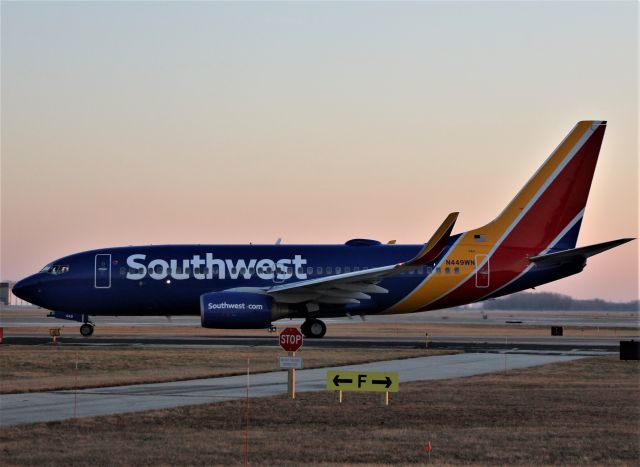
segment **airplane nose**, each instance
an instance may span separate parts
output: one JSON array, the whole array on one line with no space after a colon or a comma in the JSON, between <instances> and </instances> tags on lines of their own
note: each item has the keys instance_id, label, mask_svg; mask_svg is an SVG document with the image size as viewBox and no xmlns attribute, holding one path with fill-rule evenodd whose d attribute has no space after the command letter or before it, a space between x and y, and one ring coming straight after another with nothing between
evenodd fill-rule
<instances>
[{"instance_id":1,"label":"airplane nose","mask_svg":"<svg viewBox=\"0 0 640 467\"><path fill-rule=\"evenodd\" d=\"M40 285L40 281L32 275L26 278L19 281L15 283L12 289L12 293L19 298L27 302L32 303L34 302L34 298L38 292Z\"/></svg>"}]
</instances>

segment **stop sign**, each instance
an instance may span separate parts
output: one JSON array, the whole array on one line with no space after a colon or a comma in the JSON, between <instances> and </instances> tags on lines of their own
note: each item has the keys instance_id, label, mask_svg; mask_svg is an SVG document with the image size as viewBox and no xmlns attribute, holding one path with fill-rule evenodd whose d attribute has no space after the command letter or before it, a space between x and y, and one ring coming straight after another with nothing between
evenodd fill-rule
<instances>
[{"instance_id":1,"label":"stop sign","mask_svg":"<svg viewBox=\"0 0 640 467\"><path fill-rule=\"evenodd\" d=\"M288 327L281 332L279 336L279 344L285 351L290 352L295 352L299 350L303 343L303 336L300 331L296 328Z\"/></svg>"}]
</instances>

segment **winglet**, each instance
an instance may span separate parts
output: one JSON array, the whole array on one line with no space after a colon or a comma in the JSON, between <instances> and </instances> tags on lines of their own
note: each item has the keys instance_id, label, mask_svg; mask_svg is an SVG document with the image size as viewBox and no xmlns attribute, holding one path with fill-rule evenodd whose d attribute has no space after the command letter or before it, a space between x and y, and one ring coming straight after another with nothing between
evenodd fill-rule
<instances>
[{"instance_id":1,"label":"winglet","mask_svg":"<svg viewBox=\"0 0 640 467\"><path fill-rule=\"evenodd\" d=\"M430 239L424 246L417 256L402 265L404 266L413 266L422 265L431 262L440 255L446 245L459 214L457 211L453 213L450 213Z\"/></svg>"}]
</instances>

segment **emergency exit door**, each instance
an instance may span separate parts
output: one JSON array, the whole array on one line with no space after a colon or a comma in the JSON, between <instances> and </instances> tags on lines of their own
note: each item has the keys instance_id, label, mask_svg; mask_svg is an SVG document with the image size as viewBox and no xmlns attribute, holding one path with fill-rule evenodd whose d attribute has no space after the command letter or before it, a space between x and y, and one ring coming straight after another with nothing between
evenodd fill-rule
<instances>
[{"instance_id":1,"label":"emergency exit door","mask_svg":"<svg viewBox=\"0 0 640 467\"><path fill-rule=\"evenodd\" d=\"M476 288L488 288L490 283L490 265L489 260L486 255L476 255L475 258L476 263L476 267L482 265L476 271ZM484 264L481 263L486 260Z\"/></svg>"},{"instance_id":2,"label":"emergency exit door","mask_svg":"<svg viewBox=\"0 0 640 467\"><path fill-rule=\"evenodd\" d=\"M94 284L95 288L110 288L111 284L111 254L97 254L95 257L95 280Z\"/></svg>"}]
</instances>

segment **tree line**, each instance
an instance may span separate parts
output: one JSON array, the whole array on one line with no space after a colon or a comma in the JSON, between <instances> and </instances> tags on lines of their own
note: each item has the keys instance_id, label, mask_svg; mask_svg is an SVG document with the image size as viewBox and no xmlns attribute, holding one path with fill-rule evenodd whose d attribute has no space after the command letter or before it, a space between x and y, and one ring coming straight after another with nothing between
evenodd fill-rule
<instances>
[{"instance_id":1,"label":"tree line","mask_svg":"<svg viewBox=\"0 0 640 467\"><path fill-rule=\"evenodd\" d=\"M483 301L483 310L536 310L540 311L544 310L575 311L640 311L640 301L638 300L627 302L612 302L600 299L591 299L587 300L575 299L569 296L561 294L544 292L537 293L525 292L522 292L493 300Z\"/></svg>"}]
</instances>

